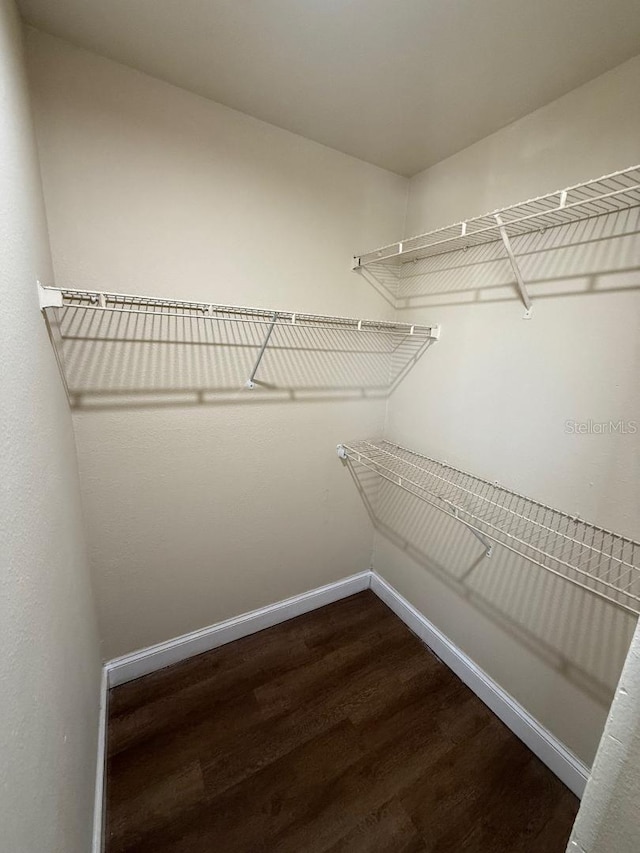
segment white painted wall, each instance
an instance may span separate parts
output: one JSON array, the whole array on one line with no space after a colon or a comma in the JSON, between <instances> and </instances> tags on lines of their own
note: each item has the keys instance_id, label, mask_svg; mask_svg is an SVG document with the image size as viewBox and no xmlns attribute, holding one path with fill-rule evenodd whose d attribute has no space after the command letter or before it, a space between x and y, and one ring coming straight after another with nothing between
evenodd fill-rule
<instances>
[{"instance_id":1,"label":"white painted wall","mask_svg":"<svg viewBox=\"0 0 640 853\"><path fill-rule=\"evenodd\" d=\"M488 249L415 265L412 279L403 280L405 299L398 318L443 323L443 337L390 398L386 436L392 440L631 537L640 538L640 435L573 435L565 433L565 421L635 420L640 426L640 251L637 215L575 227L565 242L549 233L517 244L534 301L534 319L524 322L509 266ZM633 628L632 618L498 549L495 556L470 569L481 549L474 539L449 520L383 488L380 507L387 533L377 535L374 566L381 574L582 759L591 763ZM419 233L640 162L640 56L411 179L406 234Z\"/></svg>"},{"instance_id":2,"label":"white painted wall","mask_svg":"<svg viewBox=\"0 0 640 853\"><path fill-rule=\"evenodd\" d=\"M638 769L640 762L640 627L635 633L606 726L567 849L567 853L635 853L640 847L640 826L638 822L638 803L640 799L640 776Z\"/></svg>"},{"instance_id":3,"label":"white painted wall","mask_svg":"<svg viewBox=\"0 0 640 853\"><path fill-rule=\"evenodd\" d=\"M407 180L31 30L29 37L30 69L56 284L358 317L389 317L390 306L349 270L354 250L403 233ZM332 361L335 389L300 400L280 393L272 403L244 391L189 406L182 395L160 394L160 405L148 406L141 396L115 401L90 392L82 401L104 407L78 410L74 416L85 517L99 605L104 657L110 658L247 611L370 567L372 526L358 495L335 456L335 445L346 437L381 432L386 402L379 398L366 399L360 379L349 390L350 374L335 382L341 359ZM122 375L139 387L181 391L178 366L192 358L188 349L178 352L162 345L153 351L153 366L134 365L135 348L105 360L94 346L72 352L85 391L113 390ZM322 369L307 353L298 353L289 366L296 375L293 385L321 384Z\"/></svg>"},{"instance_id":4,"label":"white painted wall","mask_svg":"<svg viewBox=\"0 0 640 853\"><path fill-rule=\"evenodd\" d=\"M86 853L90 846L97 739L100 668L96 621L85 551L71 419L38 305L36 280L51 277L51 264L40 179L22 56L21 29L12 0L0 0L0 269L2 364L0 391L2 415L0 512L3 522L0 586L0 767L0 848L21 853Z\"/></svg>"},{"instance_id":5,"label":"white painted wall","mask_svg":"<svg viewBox=\"0 0 640 853\"><path fill-rule=\"evenodd\" d=\"M640 161L640 117L633 107L640 76L640 59L630 62L412 179L405 227L406 182L402 179L31 30L29 55L56 284L361 316L390 316L390 308L367 283L347 272L350 254ZM188 405L182 394L175 351L161 345L145 365L133 349L104 361L104 350L79 344L71 355L83 394L74 417L92 565L95 573L106 658L131 651L367 568L371 557L371 527L364 505L333 453L337 441L382 432L385 401L342 386L339 400L319 396L250 402L240 392ZM640 420L638 397L638 276L637 220L614 220L567 235L547 235L517 246L536 303L534 320L524 323L507 266L490 252L453 267L420 267L399 317L443 324L444 335L389 401L386 433L392 439L638 539L638 440L628 436L573 436L565 433L565 420ZM474 539L392 490L381 490L374 567L584 761L591 762L633 629L632 618L502 552L472 568L479 551ZM119 376L137 380L145 395L115 396ZM298 380L315 376L316 363L298 360Z\"/></svg>"}]
</instances>

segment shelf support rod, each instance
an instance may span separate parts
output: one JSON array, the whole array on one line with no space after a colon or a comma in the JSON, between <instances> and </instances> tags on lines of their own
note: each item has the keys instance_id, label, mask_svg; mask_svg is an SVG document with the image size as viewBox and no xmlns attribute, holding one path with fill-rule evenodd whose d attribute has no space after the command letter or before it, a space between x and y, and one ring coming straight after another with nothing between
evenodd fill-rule
<instances>
[{"instance_id":1,"label":"shelf support rod","mask_svg":"<svg viewBox=\"0 0 640 853\"><path fill-rule=\"evenodd\" d=\"M498 225L501 237L515 276L518 289L522 300L525 306L525 310L524 319L530 319L532 314L532 304L522 277L519 266L511 245L509 237L501 217L499 214L495 214L495 219Z\"/></svg>"},{"instance_id":2,"label":"shelf support rod","mask_svg":"<svg viewBox=\"0 0 640 853\"><path fill-rule=\"evenodd\" d=\"M63 342L60 327L60 319L57 311L52 312L47 309L57 309L63 307L63 296L62 291L56 288L43 286L38 280L37 284L39 303L40 308L43 314L48 333L52 346L64 389L70 406L73 402L72 395L68 385L64 362Z\"/></svg>"},{"instance_id":3,"label":"shelf support rod","mask_svg":"<svg viewBox=\"0 0 640 853\"><path fill-rule=\"evenodd\" d=\"M278 316L277 312L274 312L271 323L267 331L256 361L249 377L245 384L246 388L251 389L255 388L255 376L264 354L275 325Z\"/></svg>"},{"instance_id":4,"label":"shelf support rod","mask_svg":"<svg viewBox=\"0 0 640 853\"><path fill-rule=\"evenodd\" d=\"M446 504L454 518L471 532L481 543L485 549L485 556L491 557L493 549L493 545L482 533L459 517L458 508L454 505L445 499L441 498L442 502Z\"/></svg>"}]
</instances>

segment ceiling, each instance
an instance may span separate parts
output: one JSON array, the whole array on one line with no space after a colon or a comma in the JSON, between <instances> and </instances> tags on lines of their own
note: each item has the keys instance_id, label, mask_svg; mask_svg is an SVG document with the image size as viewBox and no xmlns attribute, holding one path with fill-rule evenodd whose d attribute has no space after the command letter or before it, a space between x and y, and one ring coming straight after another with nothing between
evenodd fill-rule
<instances>
[{"instance_id":1,"label":"ceiling","mask_svg":"<svg viewBox=\"0 0 640 853\"><path fill-rule=\"evenodd\" d=\"M29 23L86 48L261 119L408 177L543 105L640 52L640 0L52 0L19 0L20 11Z\"/></svg>"}]
</instances>

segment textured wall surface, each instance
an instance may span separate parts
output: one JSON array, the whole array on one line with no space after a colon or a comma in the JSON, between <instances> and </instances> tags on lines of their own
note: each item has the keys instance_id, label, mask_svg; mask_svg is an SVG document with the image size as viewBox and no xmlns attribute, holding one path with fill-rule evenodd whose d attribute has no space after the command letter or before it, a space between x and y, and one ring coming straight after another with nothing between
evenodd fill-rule
<instances>
[{"instance_id":1,"label":"textured wall surface","mask_svg":"<svg viewBox=\"0 0 640 853\"><path fill-rule=\"evenodd\" d=\"M68 354L77 387L74 416L83 495L106 657L112 657L311 588L370 565L372 523L360 495L333 452L338 441L382 432L386 412L387 437L622 533L640 538L640 464L635 433L575 435L567 431L567 421L640 422L637 376L640 365L638 216L634 214L531 238L516 245L535 304L533 321L523 322L509 268L493 249L418 266L401 285L404 301L398 319L443 323L443 336L386 403L365 375L318 356L316 345L292 355L276 393L248 396L240 387L247 356L228 352L208 394L185 398L186 379L208 375L201 350L160 340L150 349L77 339ZM56 284L346 315L390 317L392 308L348 266L350 254L633 164L640 159L640 114L633 107L640 76L640 60L632 61L407 181L31 30L29 55ZM476 541L453 523L385 487L376 493L375 568L584 761L592 760L635 624L627 615L497 549L491 561L481 561Z\"/></svg>"},{"instance_id":2,"label":"textured wall surface","mask_svg":"<svg viewBox=\"0 0 640 853\"><path fill-rule=\"evenodd\" d=\"M537 234L515 243L534 304L533 319L524 321L510 269L498 248L486 247L416 265L402 283L405 306L398 316L419 321L434 317L443 325L443 339L408 377L390 399L387 438L622 534L640 538L640 433L571 434L565 422L635 422L640 430L640 261L638 211L582 224L558 233ZM634 619L498 548L492 559L476 561L482 550L473 537L443 516L398 496L385 498L375 557L375 568L558 737L589 763L593 758L634 625ZM412 179L406 232L413 235L632 165L640 161L639 57Z\"/></svg>"},{"instance_id":3,"label":"textured wall surface","mask_svg":"<svg viewBox=\"0 0 640 853\"><path fill-rule=\"evenodd\" d=\"M568 853L635 853L640 847L640 826L638 822L638 804L640 800L640 776L638 769L640 762L640 628L635 633L606 726L567 849Z\"/></svg>"},{"instance_id":4,"label":"textured wall surface","mask_svg":"<svg viewBox=\"0 0 640 853\"><path fill-rule=\"evenodd\" d=\"M17 853L87 853L90 847L97 739L100 669L96 619L85 552L71 417L38 303L36 281L52 275L40 180L22 58L21 30L12 0L0 1L0 271L2 363L0 386L2 417L1 441L0 510L3 525L0 582L0 641L3 652L0 664L0 848Z\"/></svg>"},{"instance_id":5,"label":"textured wall surface","mask_svg":"<svg viewBox=\"0 0 640 853\"><path fill-rule=\"evenodd\" d=\"M284 598L370 567L373 529L359 496L335 455L335 444L351 436L381 432L385 407L365 364L351 370L343 353L318 354L316 344L287 351L279 391L270 395L242 391L244 356L190 345L182 349L160 343L140 359L134 343L108 356L90 341L79 342L69 355L82 396L74 417L91 561L96 583L105 656L110 658ZM388 317L391 307L349 268L353 252L402 232L408 181L34 31L30 33L30 69L56 284L358 317ZM229 372L213 376L206 400L183 395L197 358L209 359ZM157 391L153 406L145 393L113 397L126 378L128 389ZM274 380L267 360L258 378ZM227 387L226 396L215 392L216 381Z\"/></svg>"}]
</instances>

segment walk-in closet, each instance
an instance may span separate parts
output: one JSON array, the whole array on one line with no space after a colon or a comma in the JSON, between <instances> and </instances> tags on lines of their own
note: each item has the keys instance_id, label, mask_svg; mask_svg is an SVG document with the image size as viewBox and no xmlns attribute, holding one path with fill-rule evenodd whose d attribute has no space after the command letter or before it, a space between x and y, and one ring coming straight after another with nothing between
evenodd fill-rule
<instances>
[{"instance_id":1,"label":"walk-in closet","mask_svg":"<svg viewBox=\"0 0 640 853\"><path fill-rule=\"evenodd\" d=\"M0 813L0 848L18 853L637 853L640 719L640 113L640 6L631 0L435 0L233 3L0 0L0 274L3 354Z\"/></svg>"}]
</instances>

